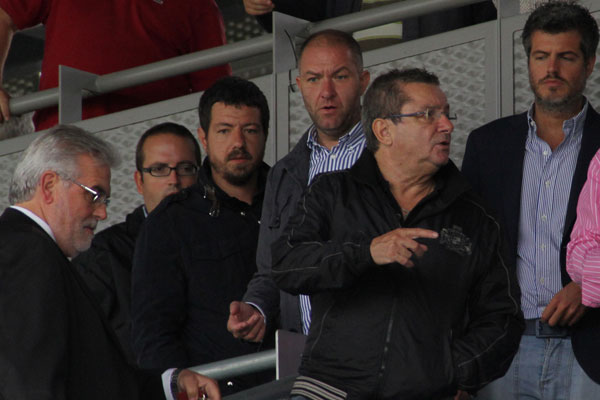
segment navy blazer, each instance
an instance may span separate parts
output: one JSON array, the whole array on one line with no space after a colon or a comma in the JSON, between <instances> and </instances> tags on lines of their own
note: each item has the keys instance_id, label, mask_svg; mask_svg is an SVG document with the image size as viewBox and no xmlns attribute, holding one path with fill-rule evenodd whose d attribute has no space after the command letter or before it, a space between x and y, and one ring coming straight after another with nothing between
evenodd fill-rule
<instances>
[{"instance_id":1,"label":"navy blazer","mask_svg":"<svg viewBox=\"0 0 600 400\"><path fill-rule=\"evenodd\" d=\"M496 213L502 224L507 239L509 252L509 262L516 266L521 191L526 140L528 132L527 114L523 113L493 121L475 130L469 135L462 167L462 172L475 189L484 199L492 211ZM600 115L589 105L584 126L582 140L570 192L561 245L560 257L561 275L563 286L572 281L566 271L566 250L576 218L576 210L579 194L586 180L589 163L600 146ZM575 356L582 367L591 378L600 384L600 314L600 309L589 309L581 321L576 324L572 337L572 342Z\"/></svg>"},{"instance_id":2,"label":"navy blazer","mask_svg":"<svg viewBox=\"0 0 600 400\"><path fill-rule=\"evenodd\" d=\"M35 222L18 210L9 208L0 217L0 353L0 399L51 399L55 400L78 399L155 399L164 398L159 376L147 376L132 366L128 364L116 337L98 306L71 264L51 237Z\"/></svg>"}]
</instances>

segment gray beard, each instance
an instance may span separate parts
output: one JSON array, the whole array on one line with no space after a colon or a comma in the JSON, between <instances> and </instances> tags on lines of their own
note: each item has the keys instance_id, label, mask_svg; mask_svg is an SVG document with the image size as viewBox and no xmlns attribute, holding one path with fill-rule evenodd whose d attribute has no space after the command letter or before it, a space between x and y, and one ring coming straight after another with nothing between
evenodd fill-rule
<instances>
[{"instance_id":1,"label":"gray beard","mask_svg":"<svg viewBox=\"0 0 600 400\"><path fill-rule=\"evenodd\" d=\"M579 107L581 103L582 93L576 93L572 95L559 100L547 100L540 97L536 95L535 98L536 104L544 110L553 113L563 113L569 111L576 111Z\"/></svg>"}]
</instances>

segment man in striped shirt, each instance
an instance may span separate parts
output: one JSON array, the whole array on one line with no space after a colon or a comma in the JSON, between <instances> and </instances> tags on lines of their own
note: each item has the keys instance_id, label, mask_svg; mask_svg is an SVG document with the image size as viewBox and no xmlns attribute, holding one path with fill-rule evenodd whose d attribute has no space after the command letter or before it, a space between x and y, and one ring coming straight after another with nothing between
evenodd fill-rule
<instances>
[{"instance_id":1,"label":"man in striped shirt","mask_svg":"<svg viewBox=\"0 0 600 400\"><path fill-rule=\"evenodd\" d=\"M536 100L528 112L494 121L474 131L468 140L462 171L499 217L505 231L510 253L509 263L516 266L521 292L521 305L526 321L526 328L519 349L507 374L484 388L479 396L483 399L529 398L534 399L583 399L600 398L600 386L591 380L592 370L600 367L597 361L588 363L586 357L598 345L592 340L581 339L580 332L589 314L581 303L581 287L567 276L565 265L565 251L575 219L575 205L584 182L589 162L600 145L600 117L582 94L587 80L593 70L598 42L598 26L588 10L573 1L543 3L534 10L525 24L522 39L528 59L529 81Z\"/></svg>"},{"instance_id":2,"label":"man in striped shirt","mask_svg":"<svg viewBox=\"0 0 600 400\"><path fill-rule=\"evenodd\" d=\"M359 157L365 146L365 138L360 120L360 98L368 86L370 77L369 72L363 69L362 55L359 45L349 34L334 30L325 30L310 36L301 47L299 61L299 76L295 79L302 94L305 105L313 124L288 155L281 160L270 170L266 188L257 254L258 271L250 283L242 302L231 303L228 329L236 337L260 342L264 337L267 326L307 334L310 326L310 300L308 296L294 296L278 290L271 277L271 245L282 233L304 190L317 174L349 168Z\"/></svg>"}]
</instances>

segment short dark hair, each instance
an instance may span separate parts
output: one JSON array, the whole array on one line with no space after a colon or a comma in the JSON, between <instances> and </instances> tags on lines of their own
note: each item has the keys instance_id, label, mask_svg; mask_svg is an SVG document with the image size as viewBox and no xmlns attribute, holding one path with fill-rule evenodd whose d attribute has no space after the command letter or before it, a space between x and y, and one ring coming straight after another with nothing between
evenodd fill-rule
<instances>
[{"instance_id":1,"label":"short dark hair","mask_svg":"<svg viewBox=\"0 0 600 400\"><path fill-rule=\"evenodd\" d=\"M298 59L300 61L306 48L313 42L320 40L336 45L341 45L349 49L352 55L358 71L362 71L363 67L363 63L362 52L359 44L353 37L352 35L342 31L331 29L320 31L309 36L303 43L300 48Z\"/></svg>"},{"instance_id":2,"label":"short dark hair","mask_svg":"<svg viewBox=\"0 0 600 400\"><path fill-rule=\"evenodd\" d=\"M528 60L530 55L532 46L531 37L535 31L540 31L552 34L556 34L571 31L577 31L581 37L580 47L586 62L590 59L595 56L599 40L598 26L595 20L591 15L588 9L579 4L574 1L558 1L554 0L538 5L526 21L522 35L522 41Z\"/></svg>"},{"instance_id":3,"label":"short dark hair","mask_svg":"<svg viewBox=\"0 0 600 400\"><path fill-rule=\"evenodd\" d=\"M147 139L153 136L164 134L170 134L187 139L191 142L194 150L195 161L197 165L201 165L201 151L198 142L190 130L183 126L172 122L166 122L154 126L145 131L140 138L137 143L135 155L136 169L141 172L144 164L144 156L143 147Z\"/></svg>"},{"instance_id":4,"label":"short dark hair","mask_svg":"<svg viewBox=\"0 0 600 400\"><path fill-rule=\"evenodd\" d=\"M374 153L379 147L379 142L375 136L372 129L372 125L375 119L399 113L405 103L411 100L409 93L404 90L404 85L410 83L423 83L439 86L439 80L437 76L423 69L414 68L400 70L394 69L389 71L377 77L372 83L366 92L363 99L362 118L362 123L366 138L367 148ZM398 123L397 119L392 122Z\"/></svg>"},{"instance_id":5,"label":"short dark hair","mask_svg":"<svg viewBox=\"0 0 600 400\"><path fill-rule=\"evenodd\" d=\"M266 138L268 134L269 122L270 117L268 104L266 98L261 90L254 83L236 76L230 76L220 79L202 94L200 99L198 111L199 115L200 125L207 136L211 120L211 113L213 105L219 101L229 106L242 106L255 107L259 109L261 116L261 122L263 131Z\"/></svg>"}]
</instances>

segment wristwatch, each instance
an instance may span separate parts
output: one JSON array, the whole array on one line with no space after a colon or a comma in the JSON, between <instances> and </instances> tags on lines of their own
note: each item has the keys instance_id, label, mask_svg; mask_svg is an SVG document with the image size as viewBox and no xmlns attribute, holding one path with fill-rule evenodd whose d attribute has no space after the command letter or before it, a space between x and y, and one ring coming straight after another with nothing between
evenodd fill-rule
<instances>
[{"instance_id":1,"label":"wristwatch","mask_svg":"<svg viewBox=\"0 0 600 400\"><path fill-rule=\"evenodd\" d=\"M178 368L173 371L173 372L171 376L170 385L171 392L175 400L176 398L177 400L177 394L179 393L178 380L179 375L183 369L179 368Z\"/></svg>"}]
</instances>

